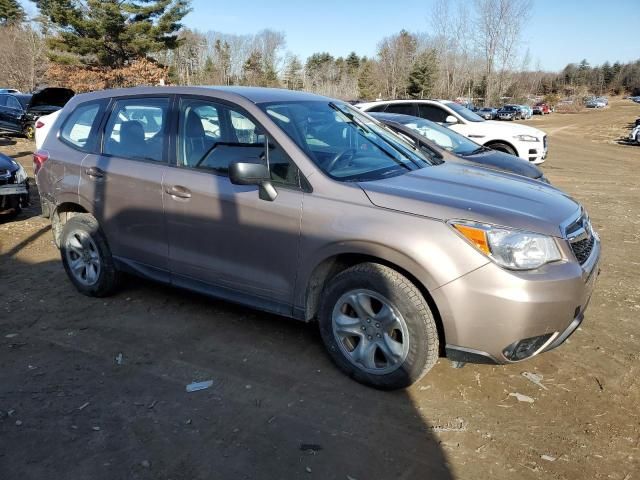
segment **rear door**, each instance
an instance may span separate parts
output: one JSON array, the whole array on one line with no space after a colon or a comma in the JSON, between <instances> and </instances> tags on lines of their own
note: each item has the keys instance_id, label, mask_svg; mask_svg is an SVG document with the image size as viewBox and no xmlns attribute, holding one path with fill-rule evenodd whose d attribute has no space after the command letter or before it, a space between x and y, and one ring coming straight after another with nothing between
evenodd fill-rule
<instances>
[{"instance_id":1,"label":"rear door","mask_svg":"<svg viewBox=\"0 0 640 480\"><path fill-rule=\"evenodd\" d=\"M0 94L0 129L5 129L6 119L5 113L6 107L6 100L8 96L8 95L4 94Z\"/></svg>"},{"instance_id":2,"label":"rear door","mask_svg":"<svg viewBox=\"0 0 640 480\"><path fill-rule=\"evenodd\" d=\"M164 183L164 201L166 212L172 280L175 284L195 288L203 284L224 289L229 298L239 291L262 299L261 307L286 313L292 298L297 265L303 197L297 168L280 147L271 141L262 128L241 108L210 99L184 96L179 107L176 164L169 168ZM233 161L248 162L270 162L272 180L278 191L278 197L272 202L259 199L257 187L233 185L228 178L228 167Z\"/></svg>"},{"instance_id":3,"label":"rear door","mask_svg":"<svg viewBox=\"0 0 640 480\"><path fill-rule=\"evenodd\" d=\"M135 270L139 270L160 280L168 281L168 248L163 208L162 183L167 167L167 143L169 118L172 99L169 95L146 97L122 97L112 101L102 128L102 146L101 153L87 155L82 164L80 192L93 206L94 213L107 236L113 255Z\"/></svg>"},{"instance_id":4,"label":"rear door","mask_svg":"<svg viewBox=\"0 0 640 480\"><path fill-rule=\"evenodd\" d=\"M12 132L21 133L23 125L24 109L18 100L11 95L6 95L5 103L3 109L3 128Z\"/></svg>"}]
</instances>

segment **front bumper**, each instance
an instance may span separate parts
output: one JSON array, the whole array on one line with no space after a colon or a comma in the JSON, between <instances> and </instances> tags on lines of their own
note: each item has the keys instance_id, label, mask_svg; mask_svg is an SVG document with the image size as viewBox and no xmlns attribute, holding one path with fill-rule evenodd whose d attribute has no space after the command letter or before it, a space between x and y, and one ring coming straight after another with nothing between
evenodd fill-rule
<instances>
[{"instance_id":1,"label":"front bumper","mask_svg":"<svg viewBox=\"0 0 640 480\"><path fill-rule=\"evenodd\" d=\"M27 182L20 184L12 184L0 185L0 213L18 210L28 205L30 200L28 183Z\"/></svg>"},{"instance_id":2,"label":"front bumper","mask_svg":"<svg viewBox=\"0 0 640 480\"><path fill-rule=\"evenodd\" d=\"M589 258L582 267L574 260L549 264L533 272L522 272L508 271L491 262L476 270L433 291L433 298L439 310L445 331L447 356L453 360L469 362L504 364L526 359L559 346L576 330L584 318L584 314L592 294L599 271L600 245L597 241ZM524 357L513 360L512 352L522 340L540 339Z\"/></svg>"}]
</instances>

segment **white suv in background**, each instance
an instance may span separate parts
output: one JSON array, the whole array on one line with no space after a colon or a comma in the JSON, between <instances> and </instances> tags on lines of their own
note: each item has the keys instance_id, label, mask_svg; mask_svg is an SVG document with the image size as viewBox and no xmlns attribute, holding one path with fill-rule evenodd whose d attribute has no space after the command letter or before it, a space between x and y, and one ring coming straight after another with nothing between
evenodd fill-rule
<instances>
[{"instance_id":1,"label":"white suv in background","mask_svg":"<svg viewBox=\"0 0 640 480\"><path fill-rule=\"evenodd\" d=\"M484 119L468 109L454 102L445 100L392 100L362 103L355 105L361 110L367 112L380 112L402 114L424 118L447 126L453 130L489 148L518 156L535 164L544 163L547 152L547 136L543 131L525 125L510 123L508 124Z\"/></svg>"}]
</instances>

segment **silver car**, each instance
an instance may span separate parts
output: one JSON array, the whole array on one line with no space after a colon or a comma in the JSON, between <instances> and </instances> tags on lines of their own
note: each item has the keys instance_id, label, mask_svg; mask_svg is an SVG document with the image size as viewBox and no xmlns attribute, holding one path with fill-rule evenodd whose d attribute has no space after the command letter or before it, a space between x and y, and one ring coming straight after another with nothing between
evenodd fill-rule
<instances>
[{"instance_id":1,"label":"silver car","mask_svg":"<svg viewBox=\"0 0 640 480\"><path fill-rule=\"evenodd\" d=\"M557 347L581 325L599 269L600 242L583 207L564 193L542 182L476 167L436 161L345 102L305 93L274 89L231 87L173 87L128 89L77 95L65 106L33 161L45 215L51 218L53 235L70 280L82 294L101 297L114 292L123 271L307 322L316 321L331 359L347 374L362 383L385 389L405 387L420 379L442 355L459 362L513 363Z\"/></svg>"}]
</instances>

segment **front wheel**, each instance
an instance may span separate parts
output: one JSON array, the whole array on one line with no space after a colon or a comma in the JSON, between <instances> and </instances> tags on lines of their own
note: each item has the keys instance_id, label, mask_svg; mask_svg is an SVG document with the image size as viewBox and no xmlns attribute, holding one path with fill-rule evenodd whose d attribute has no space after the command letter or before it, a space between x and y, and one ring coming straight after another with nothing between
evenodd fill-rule
<instances>
[{"instance_id":1,"label":"front wheel","mask_svg":"<svg viewBox=\"0 0 640 480\"><path fill-rule=\"evenodd\" d=\"M118 273L115 267L109 247L96 219L91 214L76 214L67 221L63 228L60 244L60 248L63 265L70 279L78 291L88 296L101 297L111 294L117 286L118 280Z\"/></svg>"},{"instance_id":2,"label":"front wheel","mask_svg":"<svg viewBox=\"0 0 640 480\"><path fill-rule=\"evenodd\" d=\"M505 153L517 156L517 152L509 145L505 143L500 142L494 143L493 143L489 145L484 145L491 149Z\"/></svg>"},{"instance_id":3,"label":"front wheel","mask_svg":"<svg viewBox=\"0 0 640 480\"><path fill-rule=\"evenodd\" d=\"M438 360L439 340L435 322L429 306L416 286L404 276L389 267L373 263L363 263L345 270L332 279L324 291L319 313L319 323L322 339L334 363L349 376L362 383L377 388L389 390L407 387L422 378Z\"/></svg>"}]
</instances>

